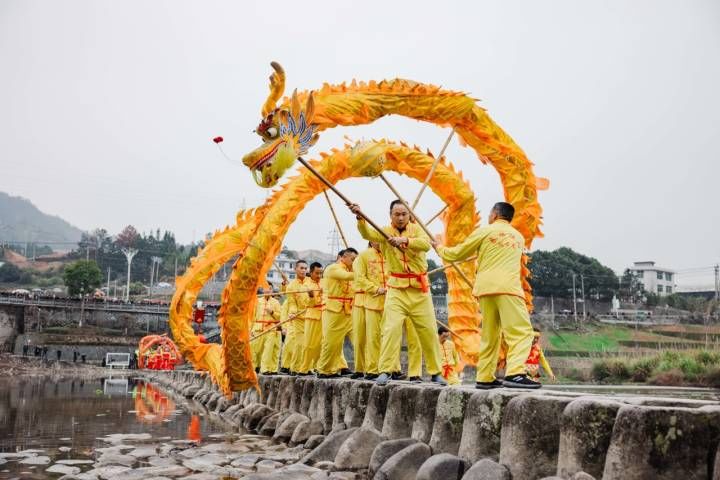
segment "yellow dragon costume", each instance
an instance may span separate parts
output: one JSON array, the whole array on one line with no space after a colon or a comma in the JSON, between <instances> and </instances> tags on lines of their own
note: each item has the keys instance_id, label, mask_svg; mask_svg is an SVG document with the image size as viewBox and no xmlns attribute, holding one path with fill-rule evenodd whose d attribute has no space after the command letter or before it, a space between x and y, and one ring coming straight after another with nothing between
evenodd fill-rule
<instances>
[{"instance_id":1,"label":"yellow dragon costume","mask_svg":"<svg viewBox=\"0 0 720 480\"><path fill-rule=\"evenodd\" d=\"M535 177L530 162L520 148L470 96L434 86L401 79L368 83L352 81L349 85L324 85L317 91L295 92L280 102L285 86L285 73L279 64L273 62L269 96L262 108L263 119L256 130L263 140L262 145L242 158L259 185L267 188L275 186L287 170L314 145L320 132L332 127L368 124L386 115L394 114L453 128L463 144L472 148L482 163L491 164L500 175L506 201L514 204L516 215L513 224L523 235L528 248L534 238L540 236L541 211L536 192L547 187L547 180ZM327 188L306 169L302 169L256 209L239 212L234 226L216 232L192 261L185 274L176 280L176 291L170 307L170 324L175 341L185 357L197 370L208 370L214 380L227 394L258 385L249 349L250 328L257 299L256 294L281 247L288 229L307 203ZM384 171L393 171L423 182L436 160L432 154L404 144L382 140L348 145L320 155L320 159L309 163L332 183L354 177L373 177ZM442 158L427 186L449 207L443 215L445 244L454 245L466 237L480 221L472 189L459 173ZM460 336L455 345L465 361L476 361L480 335L477 303L469 287L453 269L447 269L449 326ZM219 319L222 330L222 345L200 343L191 326L192 306L203 286L221 266L237 254L238 258L223 293ZM532 298L527 280L530 271L523 265L526 300L530 306ZM464 263L460 267L469 278L474 278L473 263Z\"/></svg>"}]
</instances>

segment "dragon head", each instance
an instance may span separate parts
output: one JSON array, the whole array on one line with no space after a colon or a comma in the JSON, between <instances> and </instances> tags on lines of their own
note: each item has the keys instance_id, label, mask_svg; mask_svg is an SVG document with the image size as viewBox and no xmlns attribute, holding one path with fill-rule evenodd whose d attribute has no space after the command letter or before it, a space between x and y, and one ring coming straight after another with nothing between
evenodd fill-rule
<instances>
[{"instance_id":1,"label":"dragon head","mask_svg":"<svg viewBox=\"0 0 720 480\"><path fill-rule=\"evenodd\" d=\"M309 93L304 110L301 106L296 91L294 91L288 108L278 107L277 102L283 95L285 84L285 73L282 67L276 62L271 62L274 72L270 77L270 93L262 109L263 119L256 129L256 133L262 138L263 142L261 146L247 154L243 158L243 163L250 169L257 184L266 188L274 186L281 177L292 165L298 157L305 154L318 140L317 127L312 124L314 113L314 102L312 93Z\"/></svg>"}]
</instances>

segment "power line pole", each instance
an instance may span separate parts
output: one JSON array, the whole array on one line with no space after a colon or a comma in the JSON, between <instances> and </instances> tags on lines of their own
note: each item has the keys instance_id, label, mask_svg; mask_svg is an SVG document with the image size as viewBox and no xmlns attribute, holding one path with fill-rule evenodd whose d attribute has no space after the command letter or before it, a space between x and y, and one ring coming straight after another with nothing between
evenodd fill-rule
<instances>
[{"instance_id":1,"label":"power line pole","mask_svg":"<svg viewBox=\"0 0 720 480\"><path fill-rule=\"evenodd\" d=\"M584 323L586 320L586 303L584 287L584 277L581 273L580 277L581 281L581 290L583 309L583 317Z\"/></svg>"},{"instance_id":2,"label":"power line pole","mask_svg":"<svg viewBox=\"0 0 720 480\"><path fill-rule=\"evenodd\" d=\"M578 325L577 312L577 308L576 287L576 275L573 271L572 275L573 291L573 305L574 303L573 313L574 319L576 326Z\"/></svg>"},{"instance_id":3,"label":"power line pole","mask_svg":"<svg viewBox=\"0 0 720 480\"><path fill-rule=\"evenodd\" d=\"M125 294L125 302L129 301L129 289L131 274L131 265L133 257L138 253L138 250L133 248L123 248L122 251L126 258L128 266L127 273L127 286Z\"/></svg>"},{"instance_id":4,"label":"power line pole","mask_svg":"<svg viewBox=\"0 0 720 480\"><path fill-rule=\"evenodd\" d=\"M107 290L105 298L105 303L107 303L107 301L110 296L110 274L111 270L110 267L108 267L107 272Z\"/></svg>"},{"instance_id":5,"label":"power line pole","mask_svg":"<svg viewBox=\"0 0 720 480\"><path fill-rule=\"evenodd\" d=\"M714 267L715 283L715 300L718 301L720 300L720 265L716 264Z\"/></svg>"}]
</instances>

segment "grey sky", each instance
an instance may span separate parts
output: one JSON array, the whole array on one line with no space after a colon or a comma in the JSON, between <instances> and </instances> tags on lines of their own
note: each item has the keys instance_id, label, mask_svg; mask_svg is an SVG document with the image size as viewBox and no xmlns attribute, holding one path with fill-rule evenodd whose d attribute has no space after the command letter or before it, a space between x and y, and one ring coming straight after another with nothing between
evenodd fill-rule
<instances>
[{"instance_id":1,"label":"grey sky","mask_svg":"<svg viewBox=\"0 0 720 480\"><path fill-rule=\"evenodd\" d=\"M266 92L271 59L286 68L288 89L318 88L322 83L402 77L470 92L521 146L536 165L536 174L550 178L552 187L540 196L545 212L545 238L535 242L534 248L553 249L564 244L620 270L633 261L650 259L677 270L710 265L720 260L718 200L720 111L720 3L716 1L414 2L329 2L43 1L0 0L0 191L29 198L43 211L61 216L84 230L103 226L113 234L130 222L140 230L171 229L185 242L232 222L243 200L249 208L261 204L267 192L255 185L246 167L225 161L210 139L223 134L227 153L237 159L260 143L253 133ZM354 139L387 137L439 151L448 131L402 118L387 118L371 126L339 129L324 133L310 156L342 144L344 134ZM473 184L483 216L501 193L497 175L454 141L447 154ZM327 248L326 236L333 222L320 197L304 211L286 239L291 248ZM374 217L384 221L390 194L377 180L351 180L340 185ZM419 210L429 217L440 208L440 200L428 194ZM336 202L346 229L359 245L349 213ZM397 179L402 191L412 198L420 185ZM684 283L707 283L688 275Z\"/></svg>"}]
</instances>

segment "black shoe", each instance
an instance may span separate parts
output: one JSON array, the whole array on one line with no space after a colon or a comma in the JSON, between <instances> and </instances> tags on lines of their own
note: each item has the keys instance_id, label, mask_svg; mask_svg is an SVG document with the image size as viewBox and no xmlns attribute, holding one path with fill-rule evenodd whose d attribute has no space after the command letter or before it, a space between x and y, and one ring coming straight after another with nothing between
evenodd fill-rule
<instances>
[{"instance_id":1,"label":"black shoe","mask_svg":"<svg viewBox=\"0 0 720 480\"><path fill-rule=\"evenodd\" d=\"M503 387L503 383L496 379L490 382L476 382L476 389L488 390L490 389L501 388Z\"/></svg>"},{"instance_id":2,"label":"black shoe","mask_svg":"<svg viewBox=\"0 0 720 480\"><path fill-rule=\"evenodd\" d=\"M407 376L401 372L393 372L391 375L392 380L406 380L407 378Z\"/></svg>"},{"instance_id":3,"label":"black shoe","mask_svg":"<svg viewBox=\"0 0 720 480\"><path fill-rule=\"evenodd\" d=\"M440 374L436 374L431 376L431 383L432 383L439 386L447 386L448 384L445 378Z\"/></svg>"},{"instance_id":4,"label":"black shoe","mask_svg":"<svg viewBox=\"0 0 720 480\"><path fill-rule=\"evenodd\" d=\"M412 376L414 377L409 377L407 380L413 383L422 383L422 378L418 376Z\"/></svg>"},{"instance_id":5,"label":"black shoe","mask_svg":"<svg viewBox=\"0 0 720 480\"><path fill-rule=\"evenodd\" d=\"M291 376L298 376L298 373L294 371L290 371L289 374Z\"/></svg>"},{"instance_id":6,"label":"black shoe","mask_svg":"<svg viewBox=\"0 0 720 480\"><path fill-rule=\"evenodd\" d=\"M365 374L364 379L367 380L373 380L377 379L379 375L377 374L373 374L367 373L369 374Z\"/></svg>"},{"instance_id":7,"label":"black shoe","mask_svg":"<svg viewBox=\"0 0 720 480\"><path fill-rule=\"evenodd\" d=\"M278 373L276 372L261 372L261 375L270 376L276 375Z\"/></svg>"},{"instance_id":8,"label":"black shoe","mask_svg":"<svg viewBox=\"0 0 720 480\"><path fill-rule=\"evenodd\" d=\"M260 373L260 367L256 367L255 370L256 374L259 373Z\"/></svg>"},{"instance_id":9,"label":"black shoe","mask_svg":"<svg viewBox=\"0 0 720 480\"><path fill-rule=\"evenodd\" d=\"M327 374L318 373L317 376L318 379L329 379L340 378L341 376L339 373Z\"/></svg>"},{"instance_id":10,"label":"black shoe","mask_svg":"<svg viewBox=\"0 0 720 480\"><path fill-rule=\"evenodd\" d=\"M364 377L364 373L360 372L355 372L349 376L351 377L349 378L353 379L357 379L362 378Z\"/></svg>"},{"instance_id":11,"label":"black shoe","mask_svg":"<svg viewBox=\"0 0 720 480\"><path fill-rule=\"evenodd\" d=\"M541 383L533 381L526 376L528 375L515 375L508 377L506 377L502 383L504 387L512 388L529 389L538 389L542 387Z\"/></svg>"},{"instance_id":12,"label":"black shoe","mask_svg":"<svg viewBox=\"0 0 720 480\"><path fill-rule=\"evenodd\" d=\"M286 374L286 375L290 373L288 368L280 368L279 373L282 374Z\"/></svg>"},{"instance_id":13,"label":"black shoe","mask_svg":"<svg viewBox=\"0 0 720 480\"><path fill-rule=\"evenodd\" d=\"M353 372L348 368L344 368L340 370L339 375L342 376L350 376L355 372Z\"/></svg>"}]
</instances>

